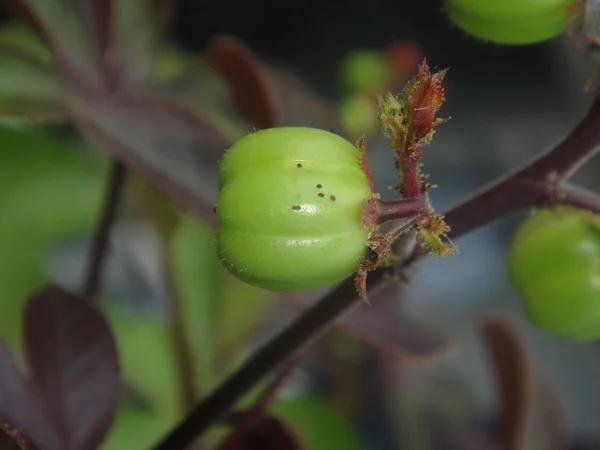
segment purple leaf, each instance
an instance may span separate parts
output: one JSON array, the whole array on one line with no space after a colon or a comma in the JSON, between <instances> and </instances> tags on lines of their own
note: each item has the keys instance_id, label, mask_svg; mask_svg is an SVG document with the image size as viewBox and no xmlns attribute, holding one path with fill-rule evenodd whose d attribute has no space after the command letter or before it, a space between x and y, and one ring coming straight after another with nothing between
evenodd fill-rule
<instances>
[{"instance_id":1,"label":"purple leaf","mask_svg":"<svg viewBox=\"0 0 600 450\"><path fill-rule=\"evenodd\" d=\"M237 39L230 36L218 36L212 43L207 53L207 58L212 66L226 81L236 103L254 127L261 129L279 126L279 120L276 100L269 76L258 57Z\"/></svg>"},{"instance_id":2,"label":"purple leaf","mask_svg":"<svg viewBox=\"0 0 600 450\"><path fill-rule=\"evenodd\" d=\"M210 65L205 57L196 57L179 76L168 80L156 83L151 87L153 91L167 95L171 98L206 116L227 136L233 139L237 139L252 131L252 127L239 107L235 102L230 89L223 78Z\"/></svg>"},{"instance_id":3,"label":"purple leaf","mask_svg":"<svg viewBox=\"0 0 600 450\"><path fill-rule=\"evenodd\" d=\"M154 73L156 60L165 29L170 21L171 16L172 0L112 0L111 4L112 8L110 46L106 54L110 54L109 64L114 71L120 86L127 86L134 87L148 81ZM108 3L108 1L101 1L101 3Z\"/></svg>"},{"instance_id":4,"label":"purple leaf","mask_svg":"<svg viewBox=\"0 0 600 450\"><path fill-rule=\"evenodd\" d=\"M452 345L433 332L415 322L404 314L392 312L387 308L383 308L376 300L372 306L362 303L346 314L337 319L335 325L346 333L375 347L392 357L399 358L417 363L450 354L453 349ZM315 293L292 294L294 300L301 308L306 309L311 306L319 299L319 295ZM397 283L389 282L383 291L377 293L377 297L381 298L392 293L398 289Z\"/></svg>"},{"instance_id":5,"label":"purple leaf","mask_svg":"<svg viewBox=\"0 0 600 450\"><path fill-rule=\"evenodd\" d=\"M156 58L163 35L164 30L170 21L172 0L130 0L126 1L108 0L80 0L77 4L82 18L89 24L97 46L104 57L105 68L110 82L116 87L124 89L137 87L148 81L154 73Z\"/></svg>"},{"instance_id":6,"label":"purple leaf","mask_svg":"<svg viewBox=\"0 0 600 450\"><path fill-rule=\"evenodd\" d=\"M276 417L271 415L262 415L258 417L252 417L245 422L242 416L239 426L219 445L218 450L301 450L304 448L301 444L299 439L291 429L283 421Z\"/></svg>"},{"instance_id":7,"label":"purple leaf","mask_svg":"<svg viewBox=\"0 0 600 450\"><path fill-rule=\"evenodd\" d=\"M4 341L0 339L0 421L17 430L29 442L44 450L61 450L57 436L42 412L38 399L28 391L27 387L13 360L12 356Z\"/></svg>"},{"instance_id":8,"label":"purple leaf","mask_svg":"<svg viewBox=\"0 0 600 450\"><path fill-rule=\"evenodd\" d=\"M11 0L5 3L17 13L24 14L26 20L34 25L36 30L40 32L53 51L55 61L62 73L68 76L72 83L94 88L104 86L104 79L102 55L100 47L94 38L93 29L83 8L86 4L76 0L53 0L49 1L23 0Z\"/></svg>"},{"instance_id":9,"label":"purple leaf","mask_svg":"<svg viewBox=\"0 0 600 450\"><path fill-rule=\"evenodd\" d=\"M105 318L81 298L71 294L54 285L48 285L32 295L25 308L23 319L25 353L29 364L32 379L46 413L58 434L62 450L96 450L104 438L114 419L120 390L118 357L115 341Z\"/></svg>"},{"instance_id":10,"label":"purple leaf","mask_svg":"<svg viewBox=\"0 0 600 450\"><path fill-rule=\"evenodd\" d=\"M328 102L309 89L307 85L298 78L290 73L274 66L269 66L267 69L270 75L270 82L273 87L280 122L286 126L300 126L313 127L327 130L331 130L342 135L343 130L338 110L335 104Z\"/></svg>"},{"instance_id":11,"label":"purple leaf","mask_svg":"<svg viewBox=\"0 0 600 450\"><path fill-rule=\"evenodd\" d=\"M60 81L48 63L25 49L15 44L10 44L0 41L0 88L0 117L21 118L30 120L57 121L66 120L67 114L62 97L63 93Z\"/></svg>"},{"instance_id":12,"label":"purple leaf","mask_svg":"<svg viewBox=\"0 0 600 450\"><path fill-rule=\"evenodd\" d=\"M520 450L525 448L524 443L532 407L533 389L531 365L523 342L512 325L504 320L489 318L483 321L481 328L482 334L494 373L501 407L504 447L508 450Z\"/></svg>"},{"instance_id":13,"label":"purple leaf","mask_svg":"<svg viewBox=\"0 0 600 450\"><path fill-rule=\"evenodd\" d=\"M544 374L539 373L534 377L532 401L532 408L527 429L527 437L524 448L534 450L568 450L572 448L570 444L572 440L571 433L566 412L560 395Z\"/></svg>"},{"instance_id":14,"label":"purple leaf","mask_svg":"<svg viewBox=\"0 0 600 450\"><path fill-rule=\"evenodd\" d=\"M72 106L76 123L87 137L167 193L173 200L203 219L211 226L215 226L213 207L217 197L217 168L219 159L230 143L208 120L192 110L165 97L155 95L122 94L113 96L105 95L74 99Z\"/></svg>"}]
</instances>

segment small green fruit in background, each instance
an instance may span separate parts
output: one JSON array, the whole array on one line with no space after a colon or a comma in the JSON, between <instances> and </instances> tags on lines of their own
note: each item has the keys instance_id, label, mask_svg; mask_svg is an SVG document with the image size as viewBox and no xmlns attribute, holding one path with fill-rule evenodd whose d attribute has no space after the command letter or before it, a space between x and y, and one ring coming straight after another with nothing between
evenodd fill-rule
<instances>
[{"instance_id":1,"label":"small green fruit in background","mask_svg":"<svg viewBox=\"0 0 600 450\"><path fill-rule=\"evenodd\" d=\"M391 79L392 73L387 61L381 52L372 50L360 50L349 54L342 62L342 85L344 90L351 93L380 91L386 89Z\"/></svg>"},{"instance_id":2,"label":"small green fruit in background","mask_svg":"<svg viewBox=\"0 0 600 450\"><path fill-rule=\"evenodd\" d=\"M379 126L377 104L369 95L358 93L343 96L340 105L340 119L343 126L352 136L359 136L377 131Z\"/></svg>"},{"instance_id":3,"label":"small green fruit in background","mask_svg":"<svg viewBox=\"0 0 600 450\"><path fill-rule=\"evenodd\" d=\"M283 291L300 291L320 288L342 280L357 270L365 252L369 233L362 223L364 213L362 202L372 196L368 181L360 165L361 154L355 146L338 135L323 130L300 127L282 127L258 131L239 140L225 153L219 168L219 195L216 211L218 222L217 240L219 253L223 263L230 272L247 283L264 289Z\"/></svg>"},{"instance_id":4,"label":"small green fruit in background","mask_svg":"<svg viewBox=\"0 0 600 450\"><path fill-rule=\"evenodd\" d=\"M589 212L568 207L559 207L551 210L542 210L535 213L522 224L514 235L508 258L508 272L511 281L523 299L526 312L533 323L542 330L564 338L583 341L600 338L600 217Z\"/></svg>"},{"instance_id":5,"label":"small green fruit in background","mask_svg":"<svg viewBox=\"0 0 600 450\"><path fill-rule=\"evenodd\" d=\"M461 29L474 36L494 43L508 45L521 45L539 43L557 37L566 31L569 15L576 0L445 0L444 5L449 19Z\"/></svg>"}]
</instances>

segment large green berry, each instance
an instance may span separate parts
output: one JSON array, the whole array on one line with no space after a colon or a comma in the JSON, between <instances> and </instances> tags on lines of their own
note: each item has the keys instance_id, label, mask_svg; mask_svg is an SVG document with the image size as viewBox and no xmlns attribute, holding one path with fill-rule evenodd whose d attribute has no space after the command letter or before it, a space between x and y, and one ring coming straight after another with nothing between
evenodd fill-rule
<instances>
[{"instance_id":1,"label":"large green berry","mask_svg":"<svg viewBox=\"0 0 600 450\"><path fill-rule=\"evenodd\" d=\"M369 198L371 193L367 178L360 165L361 154L354 145L337 135L323 130L300 127L281 127L255 132L237 141L224 155L219 168L219 196L217 206L218 228L217 236L219 253L224 264L234 275L250 284L270 290L299 291L320 288L344 279L358 269L367 244L369 232L363 225L363 201Z\"/></svg>"},{"instance_id":2,"label":"large green berry","mask_svg":"<svg viewBox=\"0 0 600 450\"><path fill-rule=\"evenodd\" d=\"M538 43L557 37L566 31L567 23L572 6L576 0L444 0L445 8L451 21L463 30L476 37L499 44L516 45Z\"/></svg>"},{"instance_id":3,"label":"large green berry","mask_svg":"<svg viewBox=\"0 0 600 450\"><path fill-rule=\"evenodd\" d=\"M588 340L600 337L600 218L587 212L566 207L561 207L556 209L537 212L523 223L516 233L509 252L508 265L510 279L523 298L525 308L532 322L543 330L565 338L577 340Z\"/></svg>"}]
</instances>

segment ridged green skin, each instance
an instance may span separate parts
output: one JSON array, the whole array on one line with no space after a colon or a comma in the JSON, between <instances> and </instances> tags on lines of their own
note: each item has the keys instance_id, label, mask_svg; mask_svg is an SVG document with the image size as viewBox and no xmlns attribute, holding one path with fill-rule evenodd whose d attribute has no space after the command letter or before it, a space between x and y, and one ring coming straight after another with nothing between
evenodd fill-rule
<instances>
[{"instance_id":1,"label":"ridged green skin","mask_svg":"<svg viewBox=\"0 0 600 450\"><path fill-rule=\"evenodd\" d=\"M542 42L557 37L566 31L568 16L574 0L445 0L444 5L450 20L463 30L476 37L499 44L510 45L524 45Z\"/></svg>"},{"instance_id":2,"label":"ridged green skin","mask_svg":"<svg viewBox=\"0 0 600 450\"><path fill-rule=\"evenodd\" d=\"M342 280L357 270L366 249L368 233L361 222L364 214L362 204L371 194L367 178L360 166L360 153L351 143L336 135L322 130L302 127L282 127L258 131L239 140L227 151L220 164L219 177L219 196L217 206L218 228L217 236L219 253L224 264L230 272L245 282L264 289L282 291L300 291L320 288Z\"/></svg>"},{"instance_id":3,"label":"ridged green skin","mask_svg":"<svg viewBox=\"0 0 600 450\"><path fill-rule=\"evenodd\" d=\"M533 323L541 329L564 338L583 341L600 338L600 219L587 213L568 208L559 208L555 210L545 210L535 214L520 227L514 236L508 259L509 277L523 299L526 311Z\"/></svg>"}]
</instances>

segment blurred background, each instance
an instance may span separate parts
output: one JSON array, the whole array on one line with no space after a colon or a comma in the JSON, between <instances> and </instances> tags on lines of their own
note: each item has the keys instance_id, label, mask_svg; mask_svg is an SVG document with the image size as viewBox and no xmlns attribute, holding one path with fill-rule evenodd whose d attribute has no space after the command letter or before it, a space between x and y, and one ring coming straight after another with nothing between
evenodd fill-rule
<instances>
[{"instance_id":1,"label":"blurred background","mask_svg":"<svg viewBox=\"0 0 600 450\"><path fill-rule=\"evenodd\" d=\"M170 39L185 54L203 51L214 36L225 33L237 36L269 63L292 72L323 97L343 108L351 103L353 72L347 68L363 54L367 74L377 72L383 63L375 57L396 48L398 83L409 76L424 56L434 69L451 68L446 78L447 99L440 115L452 119L439 127L432 144L425 149L425 169L439 187L430 193L434 206L441 212L503 173L523 163L563 138L585 113L591 99L584 89L592 74L592 66L566 37L540 44L520 47L497 46L470 38L447 22L440 1L338 0L295 0L217 1L179 0ZM550 409L561 410L572 433L572 449L600 449L600 347L597 343L583 344L565 342L536 330L524 315L519 299L507 280L505 260L512 233L524 215L514 215L457 241L461 253L448 261L429 257L412 281L400 305L415 319L444 334L460 348L457 354L431 364L415 366L381 357L369 349L332 359L342 367L352 367L354 375L346 381L328 355L326 344L298 371L284 393L289 399L318 394L325 397L343 383L350 387L327 397L338 398L337 407L353 424L350 428L361 437L359 448L376 450L492 449L498 402L493 379L477 328L482 317L492 315L508 318L520 331L539 377L544 380ZM112 242L106 291L119 310L162 316L167 296L161 275L160 254L153 231L143 220L121 220ZM42 232L45 264L34 269L24 262L21 283L6 295L18 295L34 282L28 271L44 272L65 284L76 287L80 282L104 171L103 165L73 160L64 175L54 176L77 183L81 207L61 224L47 224L74 232ZM24 260L40 250L23 251L34 246L20 227L28 221L23 204L42 190L25 186L19 200L1 199L7 205L0 215L0 229L13 231L0 252L0 279L15 285L15 254ZM384 140L374 134L369 140L368 152L380 192L395 182L391 154ZM257 344L273 335L295 313L278 304L255 336ZM592 160L573 181L600 192L599 161ZM27 166L39 185L45 182L25 156L7 156L8 146L1 145L0 154L14 160L13 171ZM42 138L9 129L1 140L15 139L15 146L37 145ZM57 155L66 142L75 147L80 144L67 129L54 134ZM156 354L144 347L152 340L140 331L138 353ZM324 449L351 448L338 446L321 435ZM534 440L527 449L548 449ZM1 185L16 191L8 186L11 179L6 173ZM305 416L321 417L311 410ZM114 448L138 448L115 444ZM48 167L58 164L54 158Z\"/></svg>"}]
</instances>

